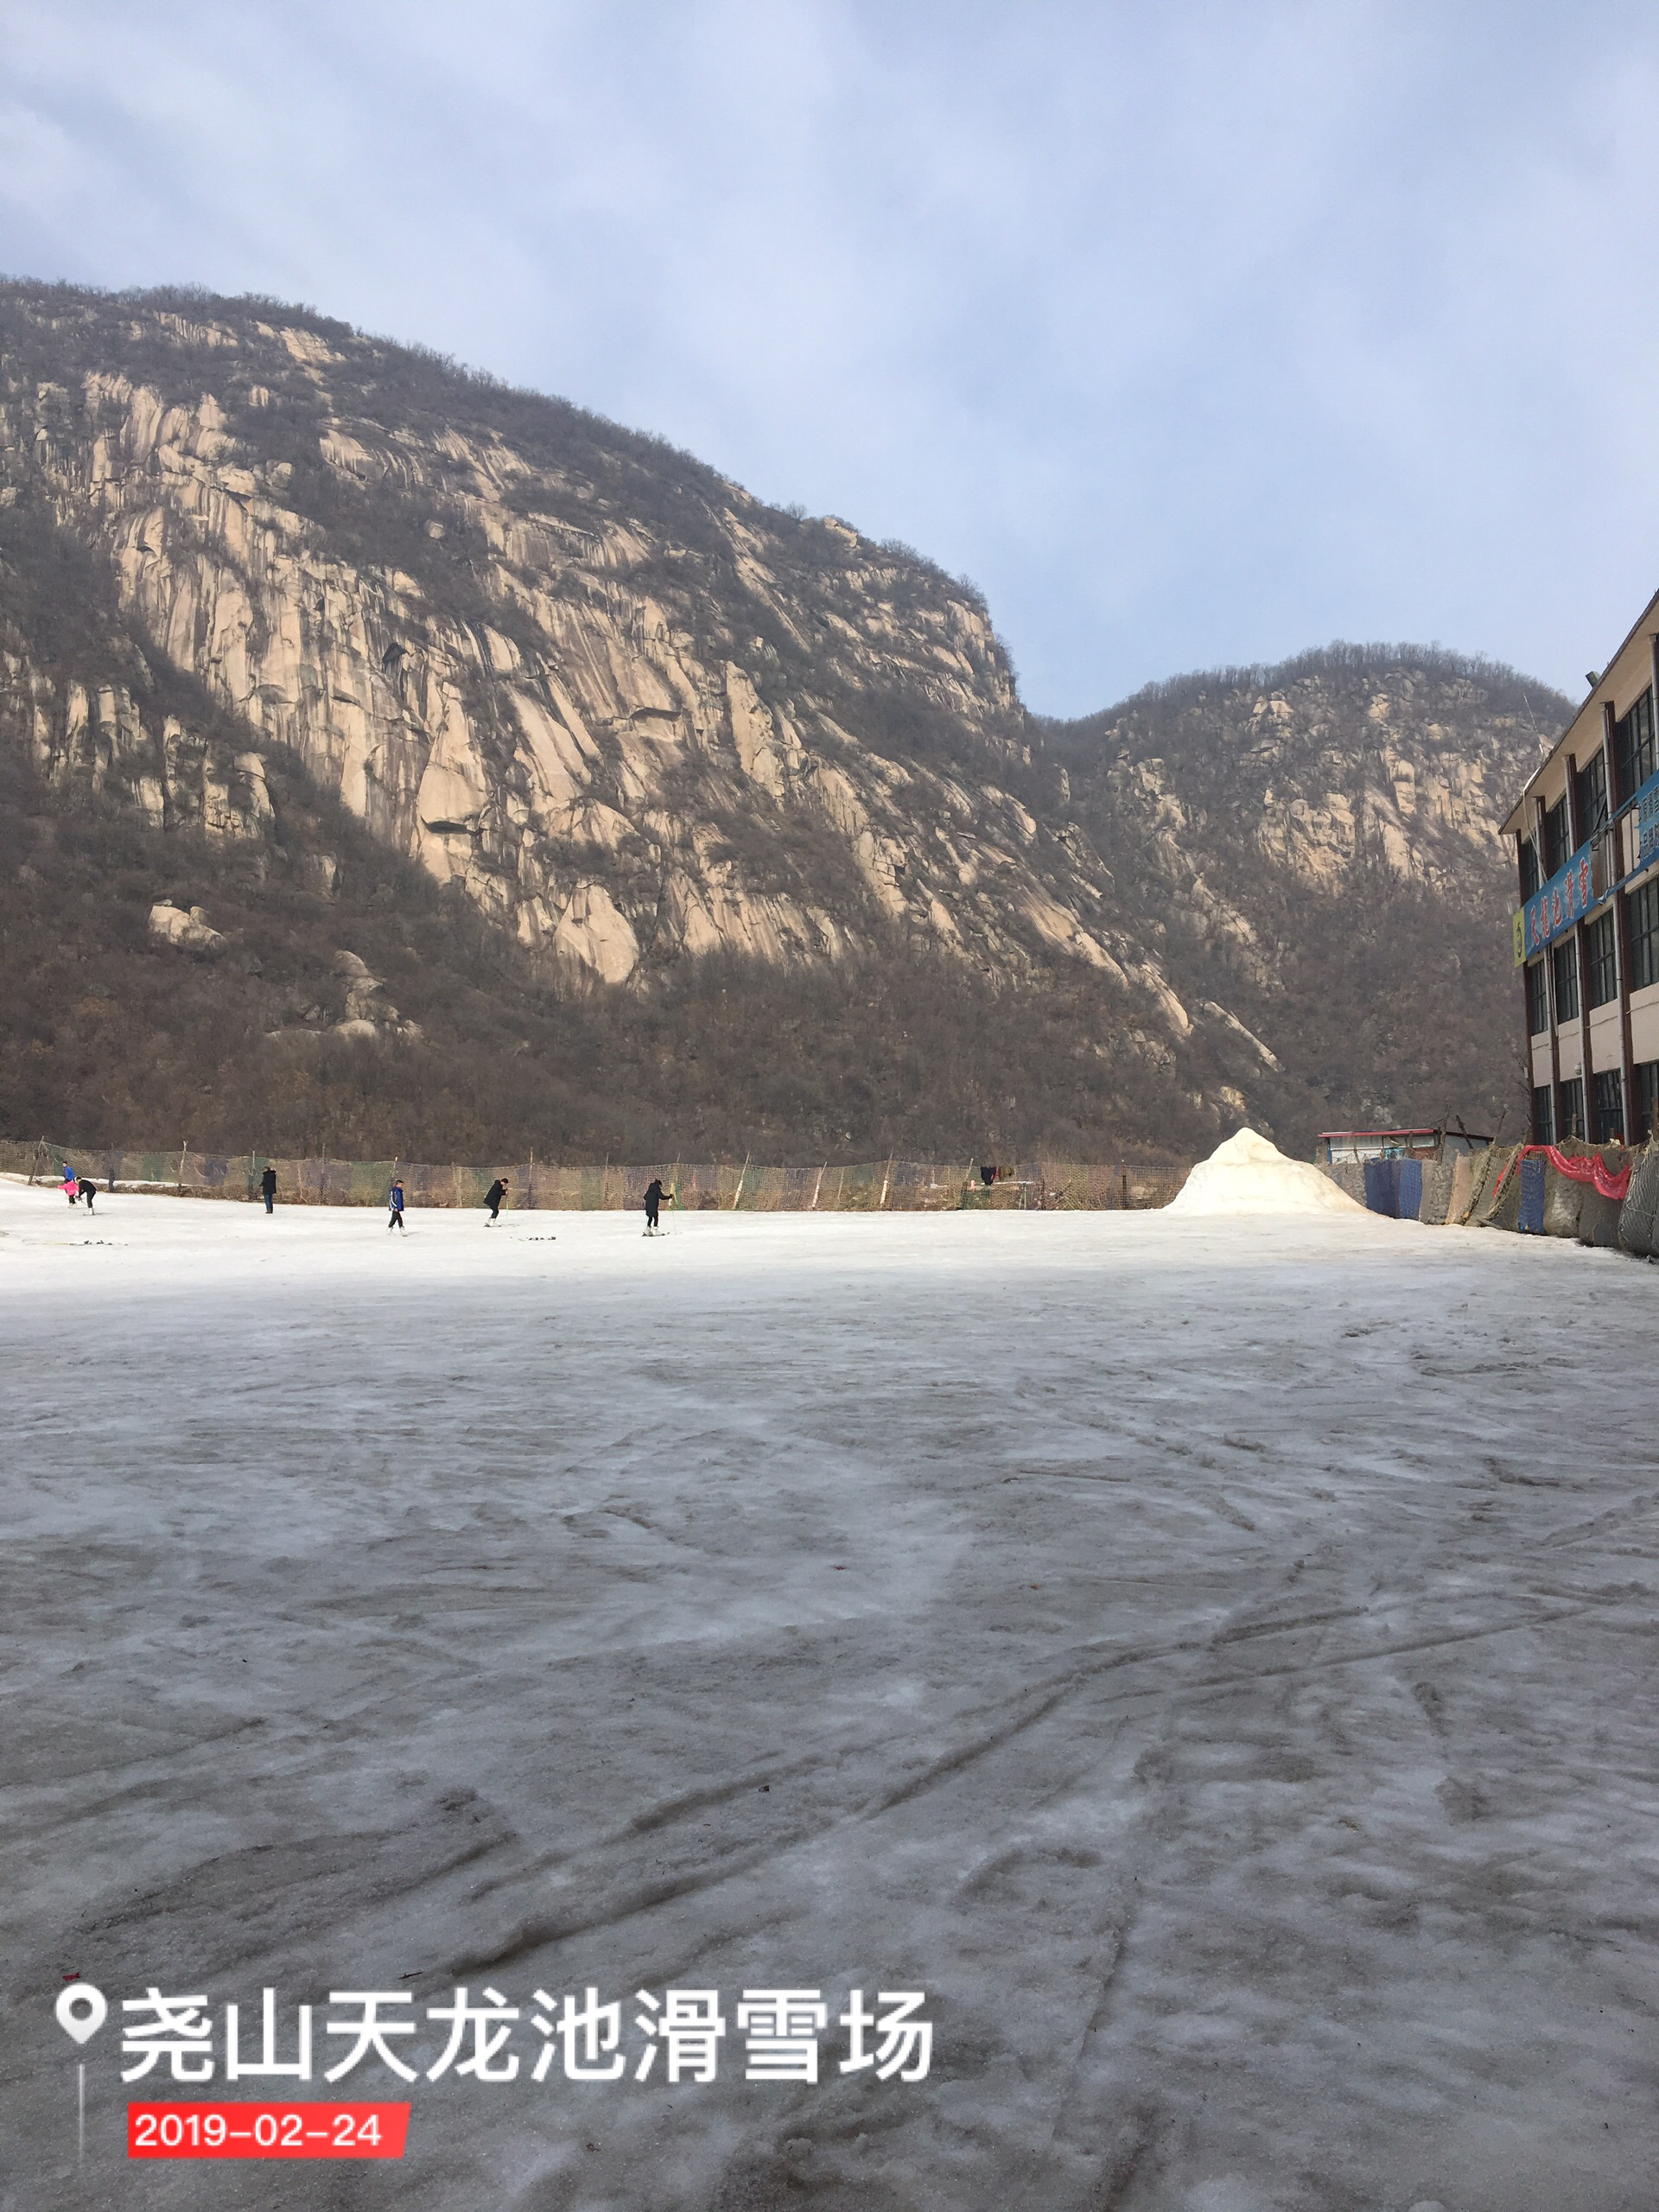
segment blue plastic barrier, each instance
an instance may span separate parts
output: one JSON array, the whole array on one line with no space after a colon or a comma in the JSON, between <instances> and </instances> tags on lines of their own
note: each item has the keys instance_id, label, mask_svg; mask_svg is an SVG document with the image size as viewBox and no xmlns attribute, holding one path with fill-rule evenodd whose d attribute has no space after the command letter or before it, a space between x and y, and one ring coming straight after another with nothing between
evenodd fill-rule
<instances>
[{"instance_id":1,"label":"blue plastic barrier","mask_svg":"<svg viewBox=\"0 0 1659 2212\"><path fill-rule=\"evenodd\" d=\"M1546 1192L1546 1161L1541 1156L1522 1158L1519 1169L1520 1179L1517 1228L1521 1234L1543 1235Z\"/></svg>"},{"instance_id":2,"label":"blue plastic barrier","mask_svg":"<svg viewBox=\"0 0 1659 2212\"><path fill-rule=\"evenodd\" d=\"M1389 1217L1397 1217L1399 1207L1399 1173L1401 1164L1398 1160L1382 1159L1364 1162L1365 1201L1368 1210ZM1421 1186L1418 1199L1421 1205Z\"/></svg>"}]
</instances>

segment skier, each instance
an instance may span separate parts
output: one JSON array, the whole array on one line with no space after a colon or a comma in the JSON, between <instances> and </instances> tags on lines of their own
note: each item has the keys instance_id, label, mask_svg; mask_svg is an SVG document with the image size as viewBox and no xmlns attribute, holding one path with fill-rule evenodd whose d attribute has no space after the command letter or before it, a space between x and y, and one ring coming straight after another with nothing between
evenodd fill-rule
<instances>
[{"instance_id":1,"label":"skier","mask_svg":"<svg viewBox=\"0 0 1659 2212\"><path fill-rule=\"evenodd\" d=\"M387 1229L403 1231L405 1226L404 1216L404 1194L401 1179L394 1178L389 1193L390 1217Z\"/></svg>"},{"instance_id":2,"label":"skier","mask_svg":"<svg viewBox=\"0 0 1659 2212\"><path fill-rule=\"evenodd\" d=\"M508 1178L502 1177L496 1179L486 1192L485 1203L490 1210L488 1220L485 1225L495 1225L500 1208L506 1198L510 1185Z\"/></svg>"},{"instance_id":3,"label":"skier","mask_svg":"<svg viewBox=\"0 0 1659 2212\"><path fill-rule=\"evenodd\" d=\"M659 1207L665 1194L660 1178L654 1178L645 1192L644 1205L647 1224L646 1234L658 1233Z\"/></svg>"},{"instance_id":4,"label":"skier","mask_svg":"<svg viewBox=\"0 0 1659 2212\"><path fill-rule=\"evenodd\" d=\"M266 1212L270 1215L274 1211L274 1200L276 1186L276 1177L274 1166L268 1163L262 1173L260 1187Z\"/></svg>"},{"instance_id":5,"label":"skier","mask_svg":"<svg viewBox=\"0 0 1659 2212\"><path fill-rule=\"evenodd\" d=\"M79 1184L75 1171L66 1161L62 1168L62 1188L69 1204L73 1206L76 1202L79 1195Z\"/></svg>"},{"instance_id":6,"label":"skier","mask_svg":"<svg viewBox=\"0 0 1659 2212\"><path fill-rule=\"evenodd\" d=\"M84 1201L89 1215L93 1211L93 1202L97 1193L98 1187L93 1181L84 1178L79 1179L79 1193Z\"/></svg>"}]
</instances>

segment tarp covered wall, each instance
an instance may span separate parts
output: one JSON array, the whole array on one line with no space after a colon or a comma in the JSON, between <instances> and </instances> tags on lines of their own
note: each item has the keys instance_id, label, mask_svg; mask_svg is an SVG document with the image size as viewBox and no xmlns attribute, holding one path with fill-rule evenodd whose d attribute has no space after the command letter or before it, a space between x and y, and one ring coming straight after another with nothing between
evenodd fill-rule
<instances>
[{"instance_id":1,"label":"tarp covered wall","mask_svg":"<svg viewBox=\"0 0 1659 2212\"><path fill-rule=\"evenodd\" d=\"M1620 1238L1627 1249L1643 1257L1659 1256L1659 1146L1650 1146L1636 1161L1619 1224Z\"/></svg>"},{"instance_id":2,"label":"tarp covered wall","mask_svg":"<svg viewBox=\"0 0 1659 2212\"><path fill-rule=\"evenodd\" d=\"M1421 1162L1423 1189L1419 1217L1422 1222L1445 1225L1452 1193L1455 1174L1455 1162L1451 1160Z\"/></svg>"},{"instance_id":3,"label":"tarp covered wall","mask_svg":"<svg viewBox=\"0 0 1659 2212\"><path fill-rule=\"evenodd\" d=\"M1522 1233L1540 1235L1544 1233L1547 1162L1542 1157L1524 1158L1520 1164L1516 1228Z\"/></svg>"}]
</instances>

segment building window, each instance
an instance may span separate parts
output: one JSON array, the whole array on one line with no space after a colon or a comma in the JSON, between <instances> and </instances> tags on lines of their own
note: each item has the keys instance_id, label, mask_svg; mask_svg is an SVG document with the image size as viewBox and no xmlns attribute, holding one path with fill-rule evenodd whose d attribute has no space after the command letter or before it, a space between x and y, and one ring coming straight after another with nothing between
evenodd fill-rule
<instances>
[{"instance_id":1,"label":"building window","mask_svg":"<svg viewBox=\"0 0 1659 2212\"><path fill-rule=\"evenodd\" d=\"M1555 1014L1558 1027L1578 1017L1580 1009L1577 938L1570 938L1553 948Z\"/></svg>"},{"instance_id":2,"label":"building window","mask_svg":"<svg viewBox=\"0 0 1659 2212\"><path fill-rule=\"evenodd\" d=\"M1587 765L1578 772L1578 830L1580 842L1586 842L1606 824L1609 814L1605 753L1599 750Z\"/></svg>"},{"instance_id":3,"label":"building window","mask_svg":"<svg viewBox=\"0 0 1659 2212\"><path fill-rule=\"evenodd\" d=\"M1541 880L1537 844L1534 839L1522 837L1520 842L1521 898L1523 902L1533 896L1540 887Z\"/></svg>"},{"instance_id":4,"label":"building window","mask_svg":"<svg viewBox=\"0 0 1659 2212\"><path fill-rule=\"evenodd\" d=\"M1635 1090L1635 1127L1632 1135L1639 1141L1659 1133L1659 1059L1637 1065L1633 1070Z\"/></svg>"},{"instance_id":5,"label":"building window","mask_svg":"<svg viewBox=\"0 0 1659 2212\"><path fill-rule=\"evenodd\" d=\"M1529 964L1525 970L1529 1033L1535 1036L1548 1031L1549 1025L1548 996L1545 968L1541 959Z\"/></svg>"},{"instance_id":6,"label":"building window","mask_svg":"<svg viewBox=\"0 0 1659 2212\"><path fill-rule=\"evenodd\" d=\"M1632 990L1643 988L1659 982L1659 876L1641 886L1628 899L1628 918L1630 931Z\"/></svg>"},{"instance_id":7,"label":"building window","mask_svg":"<svg viewBox=\"0 0 1659 2212\"><path fill-rule=\"evenodd\" d=\"M1616 942L1613 918L1611 910L1584 927L1590 1006L1593 1008L1607 1004L1618 997Z\"/></svg>"},{"instance_id":8,"label":"building window","mask_svg":"<svg viewBox=\"0 0 1659 2212\"><path fill-rule=\"evenodd\" d=\"M1545 880L1551 879L1565 865L1570 851L1567 799L1565 794L1554 805L1546 810L1542 818L1541 830L1543 848L1542 868Z\"/></svg>"},{"instance_id":9,"label":"building window","mask_svg":"<svg viewBox=\"0 0 1659 2212\"><path fill-rule=\"evenodd\" d=\"M1585 1134L1584 1110L1584 1087L1580 1077L1562 1082L1560 1087L1561 1136L1583 1140Z\"/></svg>"},{"instance_id":10,"label":"building window","mask_svg":"<svg viewBox=\"0 0 1659 2212\"><path fill-rule=\"evenodd\" d=\"M1622 1074L1618 1069L1598 1071L1593 1077L1596 1130L1593 1141L1599 1142L1623 1142L1624 1135Z\"/></svg>"},{"instance_id":11,"label":"building window","mask_svg":"<svg viewBox=\"0 0 1659 2212\"><path fill-rule=\"evenodd\" d=\"M1532 1140L1535 1143L1548 1144L1554 1142L1553 1098L1551 1086L1546 1084L1534 1088L1532 1093Z\"/></svg>"},{"instance_id":12,"label":"building window","mask_svg":"<svg viewBox=\"0 0 1659 2212\"><path fill-rule=\"evenodd\" d=\"M1656 757L1655 728L1652 691L1646 690L1625 715L1614 723L1613 747L1618 804L1627 804L1642 784L1653 776L1659 763Z\"/></svg>"}]
</instances>

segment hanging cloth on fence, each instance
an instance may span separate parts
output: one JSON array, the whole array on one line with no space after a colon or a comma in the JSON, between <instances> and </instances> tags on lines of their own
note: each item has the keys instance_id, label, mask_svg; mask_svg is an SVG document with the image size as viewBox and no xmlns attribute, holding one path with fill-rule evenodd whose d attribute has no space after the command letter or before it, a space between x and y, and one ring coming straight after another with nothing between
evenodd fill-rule
<instances>
[{"instance_id":1,"label":"hanging cloth on fence","mask_svg":"<svg viewBox=\"0 0 1659 2212\"><path fill-rule=\"evenodd\" d=\"M1396 1212L1400 1219L1417 1220L1422 1217L1425 1183L1423 1163L1420 1159L1407 1158L1399 1162Z\"/></svg>"},{"instance_id":2,"label":"hanging cloth on fence","mask_svg":"<svg viewBox=\"0 0 1659 2212\"><path fill-rule=\"evenodd\" d=\"M1547 1172L1545 1160L1535 1154L1522 1158L1520 1166L1520 1185L1516 1228L1521 1234L1544 1234L1544 1218L1547 1192Z\"/></svg>"},{"instance_id":3,"label":"hanging cloth on fence","mask_svg":"<svg viewBox=\"0 0 1659 2212\"><path fill-rule=\"evenodd\" d=\"M1521 1158L1542 1155L1559 1173L1579 1183L1592 1183L1600 1196L1623 1200L1628 1193L1631 1171L1629 1164L1618 1172L1609 1168L1598 1153L1581 1158L1570 1157L1552 1146L1522 1147Z\"/></svg>"},{"instance_id":4,"label":"hanging cloth on fence","mask_svg":"<svg viewBox=\"0 0 1659 2212\"><path fill-rule=\"evenodd\" d=\"M1364 1161L1364 1202L1369 1211L1391 1218L1399 1217L1400 1163L1397 1160L1379 1158Z\"/></svg>"}]
</instances>

